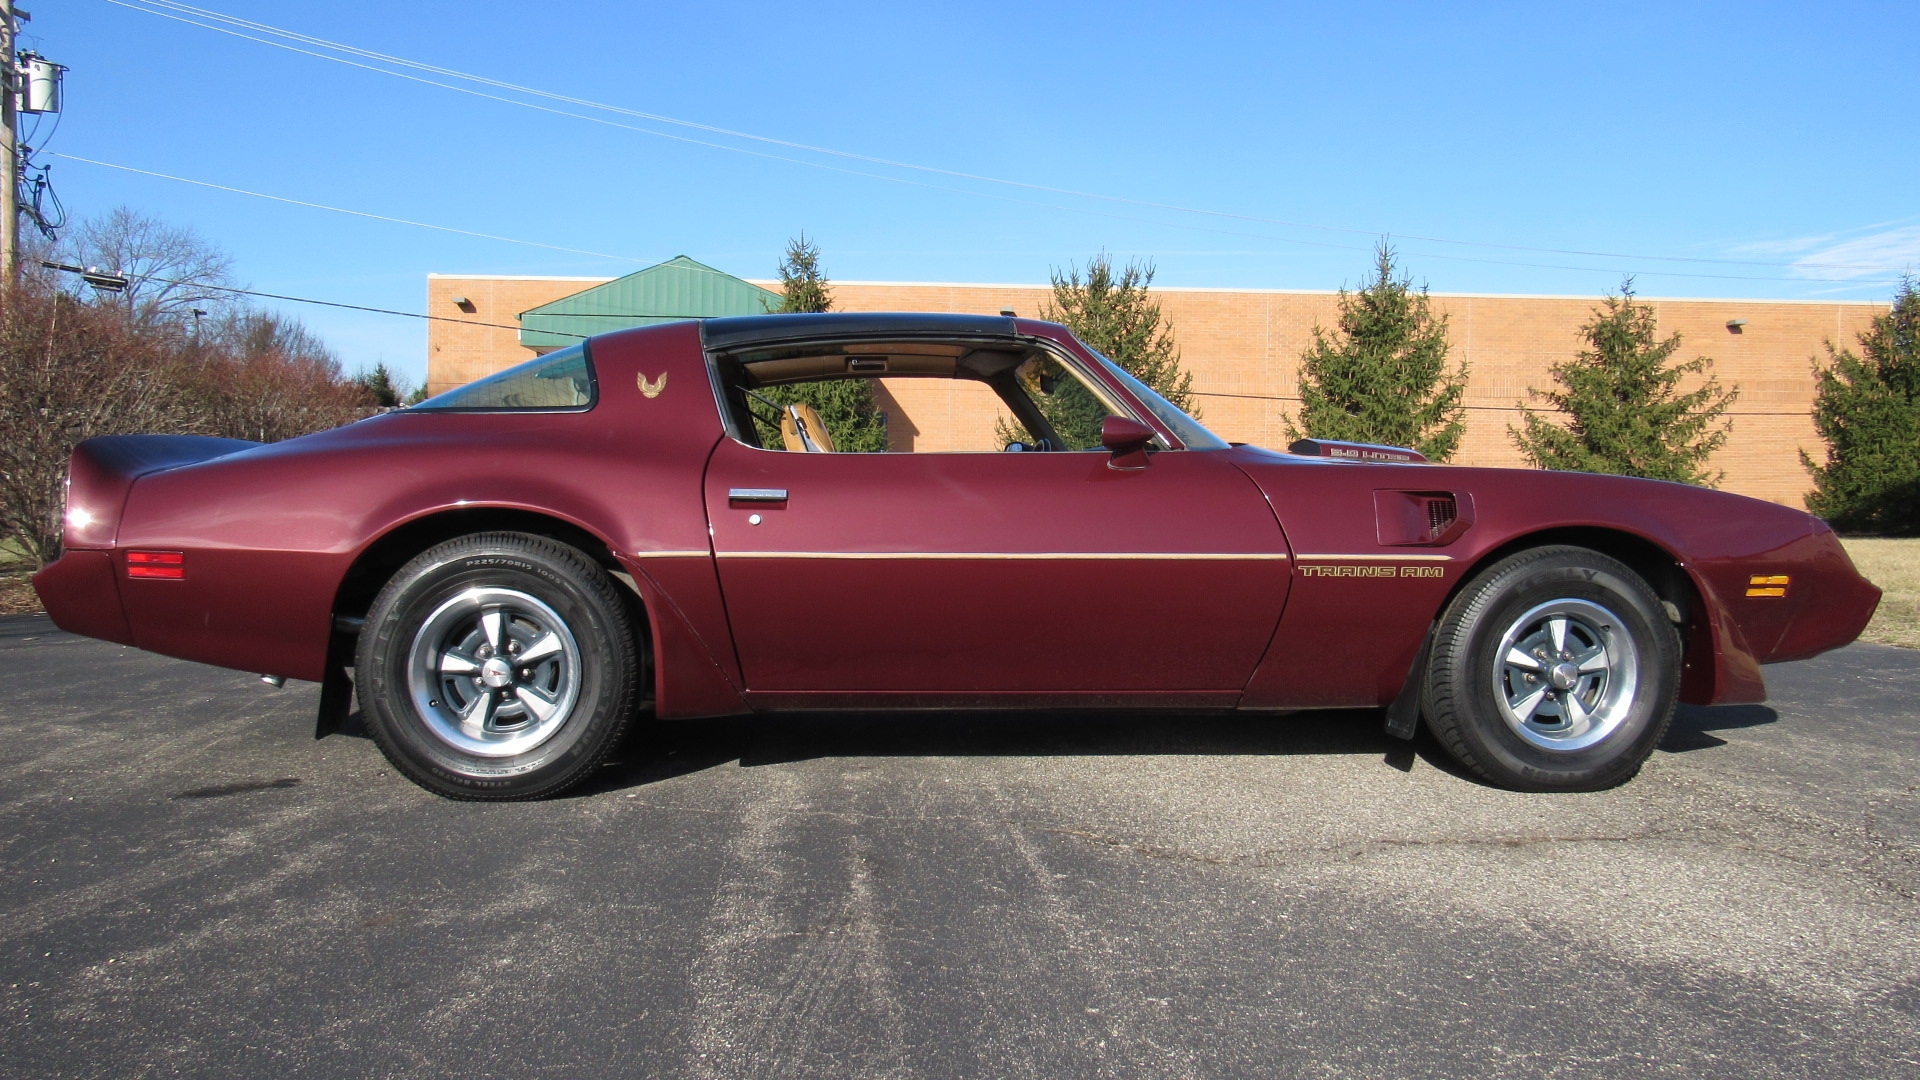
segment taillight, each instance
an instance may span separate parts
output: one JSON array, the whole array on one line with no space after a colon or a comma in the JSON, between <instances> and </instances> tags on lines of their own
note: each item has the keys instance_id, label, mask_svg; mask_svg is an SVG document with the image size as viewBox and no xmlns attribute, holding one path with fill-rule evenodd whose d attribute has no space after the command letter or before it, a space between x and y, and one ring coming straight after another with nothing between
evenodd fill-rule
<instances>
[{"instance_id":1,"label":"taillight","mask_svg":"<svg viewBox=\"0 0 1920 1080\"><path fill-rule=\"evenodd\" d=\"M177 580L184 579L184 554L180 552L150 551L130 551L126 553L127 574L129 578Z\"/></svg>"}]
</instances>

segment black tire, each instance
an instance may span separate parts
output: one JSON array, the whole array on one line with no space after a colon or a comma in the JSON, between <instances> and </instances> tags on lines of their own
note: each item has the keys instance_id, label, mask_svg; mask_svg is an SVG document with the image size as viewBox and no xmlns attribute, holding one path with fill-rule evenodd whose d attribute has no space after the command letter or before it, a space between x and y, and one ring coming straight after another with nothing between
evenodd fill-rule
<instances>
[{"instance_id":1,"label":"black tire","mask_svg":"<svg viewBox=\"0 0 1920 1080\"><path fill-rule=\"evenodd\" d=\"M599 765L624 734L635 711L640 660L628 608L605 572L581 551L545 537L505 532L470 535L442 543L410 561L382 588L366 618L357 648L355 682L365 722L376 744L399 771L430 791L457 800L510 800L550 796L579 781Z\"/></svg>"},{"instance_id":2,"label":"black tire","mask_svg":"<svg viewBox=\"0 0 1920 1080\"><path fill-rule=\"evenodd\" d=\"M1680 639L1654 591L1623 562L1582 547L1550 546L1521 551L1486 568L1466 585L1444 611L1437 626L1424 689L1423 714L1436 737L1463 766L1496 785L1526 791L1590 791L1616 786L1635 775L1664 735L1675 710L1682 656Z\"/></svg>"}]
</instances>

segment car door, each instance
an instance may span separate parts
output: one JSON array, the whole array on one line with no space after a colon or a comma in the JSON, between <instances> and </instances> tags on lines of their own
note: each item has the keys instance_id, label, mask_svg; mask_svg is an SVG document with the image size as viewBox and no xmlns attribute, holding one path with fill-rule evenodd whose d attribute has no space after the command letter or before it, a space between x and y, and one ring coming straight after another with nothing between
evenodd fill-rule
<instances>
[{"instance_id":1,"label":"car door","mask_svg":"<svg viewBox=\"0 0 1920 1080\"><path fill-rule=\"evenodd\" d=\"M704 491L726 607L749 691L760 693L883 693L929 695L1012 694L1133 696L1178 695L1231 704L1272 638L1290 580L1284 539L1262 493L1220 453L1179 450L1157 452L1143 470L1116 471L1107 452L815 454L763 450L723 438L709 462Z\"/></svg>"}]
</instances>

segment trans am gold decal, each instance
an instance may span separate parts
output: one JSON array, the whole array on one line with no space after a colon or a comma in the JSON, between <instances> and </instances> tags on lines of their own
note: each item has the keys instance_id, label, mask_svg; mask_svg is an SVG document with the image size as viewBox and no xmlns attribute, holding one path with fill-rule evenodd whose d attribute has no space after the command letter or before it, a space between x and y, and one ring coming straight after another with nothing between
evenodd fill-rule
<instances>
[{"instance_id":1,"label":"trans am gold decal","mask_svg":"<svg viewBox=\"0 0 1920 1080\"><path fill-rule=\"evenodd\" d=\"M636 375L638 388L646 398L651 399L658 397L663 391L667 383L668 373L664 372L654 381L650 382L642 372Z\"/></svg>"},{"instance_id":2,"label":"trans am gold decal","mask_svg":"<svg viewBox=\"0 0 1920 1080\"><path fill-rule=\"evenodd\" d=\"M1298 568L1302 576L1311 577L1355 578L1445 578L1447 568L1436 565L1388 565L1348 564L1335 565L1315 564L1302 564Z\"/></svg>"}]
</instances>

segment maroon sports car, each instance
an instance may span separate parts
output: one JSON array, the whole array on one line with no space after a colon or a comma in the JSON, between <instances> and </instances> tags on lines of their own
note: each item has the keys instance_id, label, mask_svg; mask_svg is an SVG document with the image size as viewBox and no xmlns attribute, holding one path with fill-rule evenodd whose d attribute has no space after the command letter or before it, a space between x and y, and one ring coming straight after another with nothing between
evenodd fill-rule
<instances>
[{"instance_id":1,"label":"maroon sports car","mask_svg":"<svg viewBox=\"0 0 1920 1080\"><path fill-rule=\"evenodd\" d=\"M397 769L443 796L497 800L553 794L594 769L635 717L690 718L778 710L1063 707L1268 710L1385 708L1388 730L1410 737L1421 718L1462 765L1497 784L1533 790L1598 789L1632 777L1664 733L1676 704L1762 701L1761 664L1807 657L1853 641L1879 601L1824 522L1792 509L1697 487L1601 475L1434 466L1395 448L1304 442L1286 454L1225 442L1054 324L1003 316L831 314L706 319L600 335L401 411L280 444L155 435L92 439L71 458L64 553L34 583L62 629L209 664L322 683L320 732L339 723L356 692L367 728ZM840 452L803 384L872 378L948 380L949 390L989 396L1003 416L991 452Z\"/></svg>"}]
</instances>

